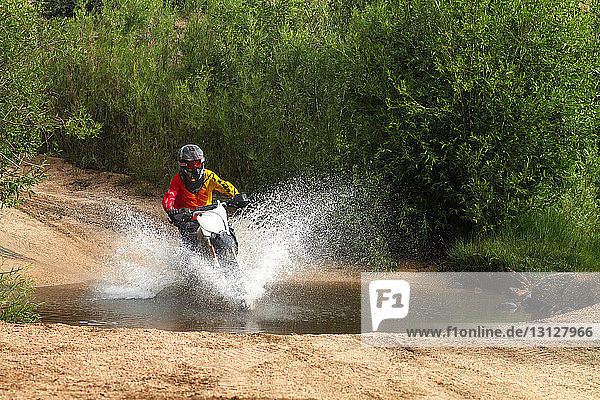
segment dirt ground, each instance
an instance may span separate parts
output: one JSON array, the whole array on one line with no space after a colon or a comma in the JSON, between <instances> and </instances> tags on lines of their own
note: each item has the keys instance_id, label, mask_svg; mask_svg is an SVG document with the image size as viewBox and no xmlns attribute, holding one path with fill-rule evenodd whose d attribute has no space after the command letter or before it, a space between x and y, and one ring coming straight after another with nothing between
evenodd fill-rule
<instances>
[{"instance_id":1,"label":"dirt ground","mask_svg":"<svg viewBox=\"0 0 600 400\"><path fill-rule=\"evenodd\" d=\"M221 399L322 399L473 398L600 398L600 351L596 349L448 349L372 348L360 346L360 335L284 335L189 332L184 333L142 329L105 329L42 324L20 325L0 323L0 398L178 398ZM0 209L0 255L5 258L1 270L29 264L29 274L40 285L80 282L97 277L102 256L111 250L115 235L112 217L105 209L111 204L125 204L162 218L159 195L133 185L124 175L76 170L62 160L52 159L49 166L50 179L37 186L34 196L17 209Z\"/></svg>"},{"instance_id":2,"label":"dirt ground","mask_svg":"<svg viewBox=\"0 0 600 400\"><path fill-rule=\"evenodd\" d=\"M101 256L110 251L115 239L115 214L109 211L111 207L127 206L159 217L163 214L159 199L154 196L136 194L145 190L132 184L130 179L124 175L83 170L74 168L69 164L59 159L51 158L48 164L47 179L35 187L35 194L15 209L0 209L0 256L4 256L2 270L24 266L31 266L29 274L38 285L63 284L80 282L98 277Z\"/></svg>"}]
</instances>

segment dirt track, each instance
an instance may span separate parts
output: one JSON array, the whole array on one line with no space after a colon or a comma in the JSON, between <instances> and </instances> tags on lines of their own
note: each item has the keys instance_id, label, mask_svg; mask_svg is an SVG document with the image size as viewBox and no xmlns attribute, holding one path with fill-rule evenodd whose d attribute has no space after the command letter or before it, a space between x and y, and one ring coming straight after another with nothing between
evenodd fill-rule
<instances>
[{"instance_id":1,"label":"dirt track","mask_svg":"<svg viewBox=\"0 0 600 400\"><path fill-rule=\"evenodd\" d=\"M209 333L179 333L150 330L106 330L55 325L16 326L0 324L0 394L10 399L17 396L50 398L56 395L67 397L158 398L313 398L330 399L397 398L528 398L553 397L590 399L598 395L598 352L589 350L456 350L382 349L361 347L357 335L294 335L290 336L213 334Z\"/></svg>"},{"instance_id":2,"label":"dirt track","mask_svg":"<svg viewBox=\"0 0 600 400\"><path fill-rule=\"evenodd\" d=\"M0 209L0 256L5 256L3 270L25 265L31 267L30 276L40 285L82 282L97 277L99 269L99 260L105 252L109 251L115 239L114 215L108 211L111 205L123 205L162 217L160 202L154 198L132 194L141 190L137 187L132 186L129 179L123 175L74 169L71 165L59 159L49 159L48 178L35 188L35 194L16 209Z\"/></svg>"},{"instance_id":3,"label":"dirt track","mask_svg":"<svg viewBox=\"0 0 600 400\"><path fill-rule=\"evenodd\" d=\"M118 329L114 330L39 324L22 326L0 323L0 398L49 398L53 397L100 398L264 398L268 399L457 398L600 398L600 350L592 349L383 349L361 347L359 335L241 335L206 333L181 333L151 330ZM51 160L50 173L53 179L38 186L36 195L17 210L0 210L0 254L8 256L2 269L20 265L31 265L30 275L40 284L78 282L98 275L99 258L111 248L114 235L110 219L103 210L109 202L127 203L152 214L161 215L158 197L134 196L125 176L81 171L75 173L69 165L58 160Z\"/></svg>"}]
</instances>

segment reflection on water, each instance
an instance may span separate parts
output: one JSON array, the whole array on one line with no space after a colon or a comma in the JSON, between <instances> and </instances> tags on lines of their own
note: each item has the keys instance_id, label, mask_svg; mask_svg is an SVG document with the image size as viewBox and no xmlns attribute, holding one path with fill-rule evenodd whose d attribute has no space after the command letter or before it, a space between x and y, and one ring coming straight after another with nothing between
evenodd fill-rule
<instances>
[{"instance_id":1,"label":"reflection on water","mask_svg":"<svg viewBox=\"0 0 600 400\"><path fill-rule=\"evenodd\" d=\"M289 283L273 285L252 311L241 311L217 299L208 298L197 292L178 287L167 288L152 299L101 299L90 285L69 285L36 288L36 298L45 303L41 310L42 321L113 328L119 327L140 328L152 328L177 331L190 331L296 333L360 333L360 291L358 283L330 283L315 285Z\"/></svg>"},{"instance_id":2,"label":"reflection on water","mask_svg":"<svg viewBox=\"0 0 600 400\"><path fill-rule=\"evenodd\" d=\"M211 298L206 292L193 291L175 286L165 289L154 298L144 299L105 299L95 292L92 285L69 285L36 288L36 298L45 303L41 310L42 321L49 323L57 322L75 325L84 325L111 328L121 327L140 328L152 328L177 331L191 331L289 333L359 333L361 325L361 288L359 279L341 282L278 282L269 287L266 294L252 311L241 311L230 306L218 299ZM487 321L509 322L531 320L530 316L519 309L515 312L504 312L498 309L498 304L507 301L506 297L494 293L445 288L434 292L426 290L417 290L410 309L419 312L408 316L406 322L411 318L436 320L451 307L456 315L456 308L464 310L464 321L480 318L485 314Z\"/></svg>"}]
</instances>

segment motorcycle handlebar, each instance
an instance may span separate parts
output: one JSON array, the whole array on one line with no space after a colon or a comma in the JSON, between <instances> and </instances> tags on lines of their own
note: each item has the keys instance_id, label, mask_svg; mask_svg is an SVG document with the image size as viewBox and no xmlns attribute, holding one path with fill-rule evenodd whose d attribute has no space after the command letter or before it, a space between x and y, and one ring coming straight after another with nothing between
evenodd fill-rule
<instances>
[{"instance_id":1,"label":"motorcycle handlebar","mask_svg":"<svg viewBox=\"0 0 600 400\"><path fill-rule=\"evenodd\" d=\"M209 211L217 208L218 206L218 204L211 204L209 205L198 207L192 210L192 212L198 212Z\"/></svg>"},{"instance_id":2,"label":"motorcycle handlebar","mask_svg":"<svg viewBox=\"0 0 600 400\"><path fill-rule=\"evenodd\" d=\"M177 211L181 213L186 212L191 213L192 215L207 211L210 211L215 209L219 206L219 203L216 203L203 206L192 209L182 208ZM227 207L238 208L228 202L221 202L220 204L222 204Z\"/></svg>"},{"instance_id":3,"label":"motorcycle handlebar","mask_svg":"<svg viewBox=\"0 0 600 400\"><path fill-rule=\"evenodd\" d=\"M195 216L200 214L203 212L213 210L217 208L221 203L225 206L238 209L247 206L249 202L246 195L242 193L242 201L237 200L231 199L225 202L220 202L211 204L204 206L199 207L192 209L186 208L178 209L177 212L182 213L188 214L190 221Z\"/></svg>"}]
</instances>

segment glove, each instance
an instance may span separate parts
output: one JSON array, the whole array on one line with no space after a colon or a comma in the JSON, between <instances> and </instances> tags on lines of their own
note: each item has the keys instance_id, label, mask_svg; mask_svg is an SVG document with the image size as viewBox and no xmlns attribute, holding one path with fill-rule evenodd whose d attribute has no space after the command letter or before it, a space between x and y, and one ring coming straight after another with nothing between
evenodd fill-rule
<instances>
[{"instance_id":1,"label":"glove","mask_svg":"<svg viewBox=\"0 0 600 400\"><path fill-rule=\"evenodd\" d=\"M167 210L166 210L168 221L172 224L176 223L175 222L175 217L179 212L180 211L174 208L172 208Z\"/></svg>"},{"instance_id":2,"label":"glove","mask_svg":"<svg viewBox=\"0 0 600 400\"><path fill-rule=\"evenodd\" d=\"M167 214L170 222L174 225L177 226L182 223L184 223L190 220L191 220L192 216L190 209L185 208L179 210L175 209L171 209L167 210Z\"/></svg>"},{"instance_id":3,"label":"glove","mask_svg":"<svg viewBox=\"0 0 600 400\"><path fill-rule=\"evenodd\" d=\"M233 198L228 201L228 205L229 205L236 208L243 208L247 206L250 202L246 194L244 193L240 193L236 195Z\"/></svg>"}]
</instances>

